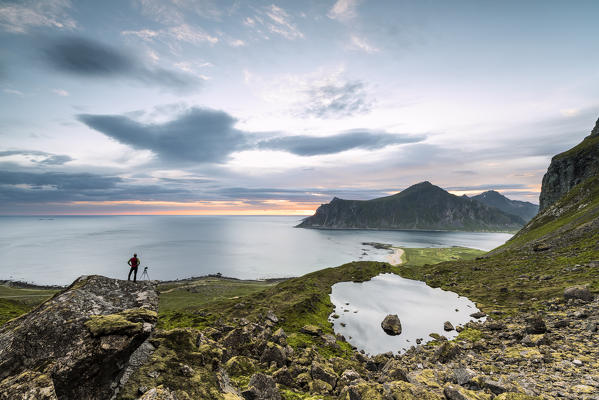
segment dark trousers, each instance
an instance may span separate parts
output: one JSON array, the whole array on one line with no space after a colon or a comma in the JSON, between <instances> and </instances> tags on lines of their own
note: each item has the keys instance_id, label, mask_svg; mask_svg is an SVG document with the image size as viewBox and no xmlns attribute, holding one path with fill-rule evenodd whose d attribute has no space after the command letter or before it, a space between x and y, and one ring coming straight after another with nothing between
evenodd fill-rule
<instances>
[{"instance_id":1,"label":"dark trousers","mask_svg":"<svg viewBox=\"0 0 599 400\"><path fill-rule=\"evenodd\" d=\"M136 277L138 269L138 267L131 267L128 277L128 281L129 279L130 281L131 273L134 272L134 277L133 281L136 282Z\"/></svg>"}]
</instances>

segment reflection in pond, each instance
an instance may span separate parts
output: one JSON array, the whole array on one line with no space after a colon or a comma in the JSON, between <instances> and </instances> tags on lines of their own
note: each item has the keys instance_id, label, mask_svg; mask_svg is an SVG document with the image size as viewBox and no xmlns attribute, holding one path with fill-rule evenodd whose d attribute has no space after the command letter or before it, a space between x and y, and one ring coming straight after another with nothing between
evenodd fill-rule
<instances>
[{"instance_id":1,"label":"reflection in pond","mask_svg":"<svg viewBox=\"0 0 599 400\"><path fill-rule=\"evenodd\" d=\"M444 322L449 321L455 326L462 325L473 319L469 315L479 310L472 301L455 293L427 286L424 282L406 279L394 274L381 274L366 282L361 283L345 282L338 283L332 286L331 300L335 307L335 312L330 319L334 326L335 332L343 334L349 343L371 355L392 351L401 353L416 343L417 339L422 339L422 344L432 340L429 333L438 333L450 339L458 335L455 330L446 333L443 328ZM381 323L387 314L397 314L401 320L402 334L395 336L388 336L381 327Z\"/></svg>"}]
</instances>

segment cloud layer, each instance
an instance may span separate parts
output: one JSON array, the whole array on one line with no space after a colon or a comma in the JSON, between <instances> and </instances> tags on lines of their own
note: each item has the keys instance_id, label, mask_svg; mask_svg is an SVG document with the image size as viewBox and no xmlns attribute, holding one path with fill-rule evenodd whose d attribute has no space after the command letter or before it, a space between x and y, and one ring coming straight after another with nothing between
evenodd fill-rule
<instances>
[{"instance_id":1,"label":"cloud layer","mask_svg":"<svg viewBox=\"0 0 599 400\"><path fill-rule=\"evenodd\" d=\"M79 120L88 126L120 142L138 149L147 149L152 151L163 159L174 162L218 163L225 161L230 153L247 148L247 138L244 133L234 128L236 120L225 112L207 109L192 108L175 119L164 124L142 124L124 116L114 115L98 115L82 114L78 116Z\"/></svg>"},{"instance_id":2,"label":"cloud layer","mask_svg":"<svg viewBox=\"0 0 599 400\"><path fill-rule=\"evenodd\" d=\"M258 146L264 149L282 150L291 153L302 156L311 156L337 153L353 149L359 149L374 150L383 148L390 145L420 142L424 140L425 136L416 136L378 132L372 132L364 130L358 130L329 136L319 137L302 135L279 137L260 142Z\"/></svg>"},{"instance_id":3,"label":"cloud layer","mask_svg":"<svg viewBox=\"0 0 599 400\"><path fill-rule=\"evenodd\" d=\"M99 42L81 37L63 37L58 39L47 41L43 47L44 58L46 63L56 70L68 74L90 78L123 78L140 82L152 86L156 86L177 91L187 91L197 88L200 82L197 78L189 74L157 67L148 67L132 56Z\"/></svg>"},{"instance_id":4,"label":"cloud layer","mask_svg":"<svg viewBox=\"0 0 599 400\"><path fill-rule=\"evenodd\" d=\"M424 136L387 133L381 131L357 130L321 137L304 135L282 136L261 140L255 134L235 129L236 119L222 111L199 108L191 108L171 121L160 124L144 124L122 115L103 115L81 114L77 118L89 127L133 148L150 150L164 160L171 162L220 163L226 161L232 152L255 149L284 151L301 156L312 156L338 153L353 149L377 150L391 145L420 142L424 140Z\"/></svg>"}]
</instances>

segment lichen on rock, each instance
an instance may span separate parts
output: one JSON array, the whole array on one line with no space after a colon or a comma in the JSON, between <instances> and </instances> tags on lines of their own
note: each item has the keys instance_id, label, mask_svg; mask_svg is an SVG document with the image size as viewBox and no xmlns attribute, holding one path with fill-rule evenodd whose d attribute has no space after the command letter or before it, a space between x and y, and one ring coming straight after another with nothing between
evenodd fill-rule
<instances>
[{"instance_id":1,"label":"lichen on rock","mask_svg":"<svg viewBox=\"0 0 599 400\"><path fill-rule=\"evenodd\" d=\"M120 379L132 354L150 336L157 319L158 294L151 283L134 283L94 275L80 277L71 286L42 304L29 313L7 323L0 328L0 391L6 399L29 398L22 393L24 388L38 392L34 398L85 399L109 399L118 390Z\"/></svg>"}]
</instances>

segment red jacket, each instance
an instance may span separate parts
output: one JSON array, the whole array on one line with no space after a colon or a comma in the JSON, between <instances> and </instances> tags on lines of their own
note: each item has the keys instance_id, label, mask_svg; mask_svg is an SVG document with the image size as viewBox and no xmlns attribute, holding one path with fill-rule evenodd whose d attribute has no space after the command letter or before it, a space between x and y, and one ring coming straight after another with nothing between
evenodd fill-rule
<instances>
[{"instance_id":1,"label":"red jacket","mask_svg":"<svg viewBox=\"0 0 599 400\"><path fill-rule=\"evenodd\" d=\"M139 266L140 262L138 258L134 257L132 257L128 262L128 263L131 267L132 268L137 268Z\"/></svg>"}]
</instances>

